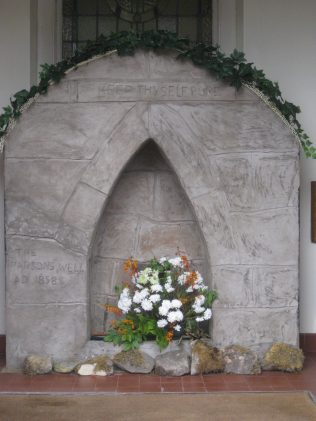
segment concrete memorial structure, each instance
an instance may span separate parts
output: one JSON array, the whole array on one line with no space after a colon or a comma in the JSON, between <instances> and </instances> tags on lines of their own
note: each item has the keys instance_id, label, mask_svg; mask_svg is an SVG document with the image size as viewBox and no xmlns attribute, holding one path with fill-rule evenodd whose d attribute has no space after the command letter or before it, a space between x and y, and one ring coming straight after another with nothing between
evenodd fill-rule
<instances>
[{"instance_id":1,"label":"concrete memorial structure","mask_svg":"<svg viewBox=\"0 0 316 421\"><path fill-rule=\"evenodd\" d=\"M298 345L298 217L299 155L298 146L288 127L258 97L244 89L238 92L188 62L176 61L173 53L160 54L140 51L135 56L122 58L113 53L80 66L42 96L23 114L8 140L5 155L5 185L7 296L7 363L9 367L18 367L28 353L47 353L56 358L66 358L87 342L91 334L101 331L107 324L98 304L114 302L114 285L123 279L121 264L130 255L144 263L154 256L172 256L178 247L192 259L212 287L218 291L219 298L214 306L211 333L215 345L222 346L237 343L254 348L262 348L276 341Z\"/></svg>"}]
</instances>

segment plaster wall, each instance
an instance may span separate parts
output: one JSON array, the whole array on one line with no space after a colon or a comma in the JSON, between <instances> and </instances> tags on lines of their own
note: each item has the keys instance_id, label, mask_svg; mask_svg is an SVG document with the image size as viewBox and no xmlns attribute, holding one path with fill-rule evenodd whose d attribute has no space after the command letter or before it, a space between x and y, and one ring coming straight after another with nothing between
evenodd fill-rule
<instances>
[{"instance_id":1,"label":"plaster wall","mask_svg":"<svg viewBox=\"0 0 316 421\"><path fill-rule=\"evenodd\" d=\"M300 105L302 113L298 117L309 136L316 145L316 125L315 114L316 92L316 25L316 2L312 0L275 0L244 0L244 50L249 61L253 61L258 68L263 68L269 78L279 82L282 93L286 99ZM310 240L310 180L316 180L316 160L306 159L301 153L300 215L300 332L305 333L316 333L316 284L315 280L316 266L316 244L312 244Z\"/></svg>"}]
</instances>

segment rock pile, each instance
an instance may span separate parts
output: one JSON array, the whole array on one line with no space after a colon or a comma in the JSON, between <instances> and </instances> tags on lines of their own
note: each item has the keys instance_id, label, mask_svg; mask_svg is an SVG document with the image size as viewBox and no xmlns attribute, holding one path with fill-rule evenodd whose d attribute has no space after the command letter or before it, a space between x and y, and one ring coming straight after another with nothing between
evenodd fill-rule
<instances>
[{"instance_id":1,"label":"rock pile","mask_svg":"<svg viewBox=\"0 0 316 421\"><path fill-rule=\"evenodd\" d=\"M117 370L121 370L131 373L149 373L153 372L158 375L167 376L180 376L188 374L194 375L199 374L218 373L222 372L227 373L254 375L260 374L262 370L301 371L303 367L304 355L300 349L284 343L275 343L270 347L261 359L256 353L249 349L235 344L222 349L212 346L209 341L203 340L190 341L183 341L179 344L175 343L170 344L166 349L160 352L156 344L147 342L138 350L123 351L120 347L115 347L111 344L94 342L86 346L71 359L63 361L53 361L50 356L30 355L24 361L24 373L29 375L44 374L51 372L67 373L74 372L80 375L90 375L105 376L110 375Z\"/></svg>"}]
</instances>

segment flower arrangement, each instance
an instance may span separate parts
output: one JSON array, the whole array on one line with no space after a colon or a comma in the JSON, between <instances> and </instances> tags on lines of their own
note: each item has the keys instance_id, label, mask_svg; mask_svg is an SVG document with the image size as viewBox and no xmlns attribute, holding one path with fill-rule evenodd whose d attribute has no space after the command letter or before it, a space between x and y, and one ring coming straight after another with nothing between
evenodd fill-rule
<instances>
[{"instance_id":1,"label":"flower arrangement","mask_svg":"<svg viewBox=\"0 0 316 421\"><path fill-rule=\"evenodd\" d=\"M168 259L164 257L158 259L152 259L144 269L138 270L137 260L129 259L124 263L124 270L130 274L131 279L129 283L117 288L117 292L120 293L117 307L105 306L106 311L122 315L121 319L112 322L112 327L104 338L105 341L124 345L125 350L137 348L144 340L154 337L161 349L166 347L176 334L181 336L186 335L193 337L200 337L206 334L201 328L201 323L210 320L212 316L211 306L217 295L215 291L211 290L206 286L200 273L191 269L190 264L186 256L181 255Z\"/></svg>"}]
</instances>

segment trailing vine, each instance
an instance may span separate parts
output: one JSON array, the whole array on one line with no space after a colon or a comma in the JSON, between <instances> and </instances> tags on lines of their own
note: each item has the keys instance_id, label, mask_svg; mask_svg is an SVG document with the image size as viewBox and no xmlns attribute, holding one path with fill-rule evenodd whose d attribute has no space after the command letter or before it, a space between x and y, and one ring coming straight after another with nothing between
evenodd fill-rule
<instances>
[{"instance_id":1,"label":"trailing vine","mask_svg":"<svg viewBox=\"0 0 316 421\"><path fill-rule=\"evenodd\" d=\"M204 68L219 79L225 81L238 90L243 86L247 87L264 100L288 125L301 144L306 156L316 159L316 149L303 129L297 118L301 108L283 99L278 83L268 80L263 71L256 68L253 64L246 61L244 53L236 50L228 56L222 53L218 46L207 45L203 43L192 46L187 38L179 38L176 34L166 31L148 31L138 35L134 33L122 31L106 37L102 35L94 42L88 42L84 49L76 51L74 55L55 64L44 64L39 76L40 80L38 84L33 86L28 90L22 90L13 95L10 99L10 105L3 108L3 112L0 116L0 140L2 149L6 137L23 111L38 95L46 93L51 83L58 83L65 75L68 70L77 67L80 63L112 51L117 51L117 55L133 55L138 48L153 49L176 49L179 53L179 57L189 58L194 64Z\"/></svg>"}]
</instances>

